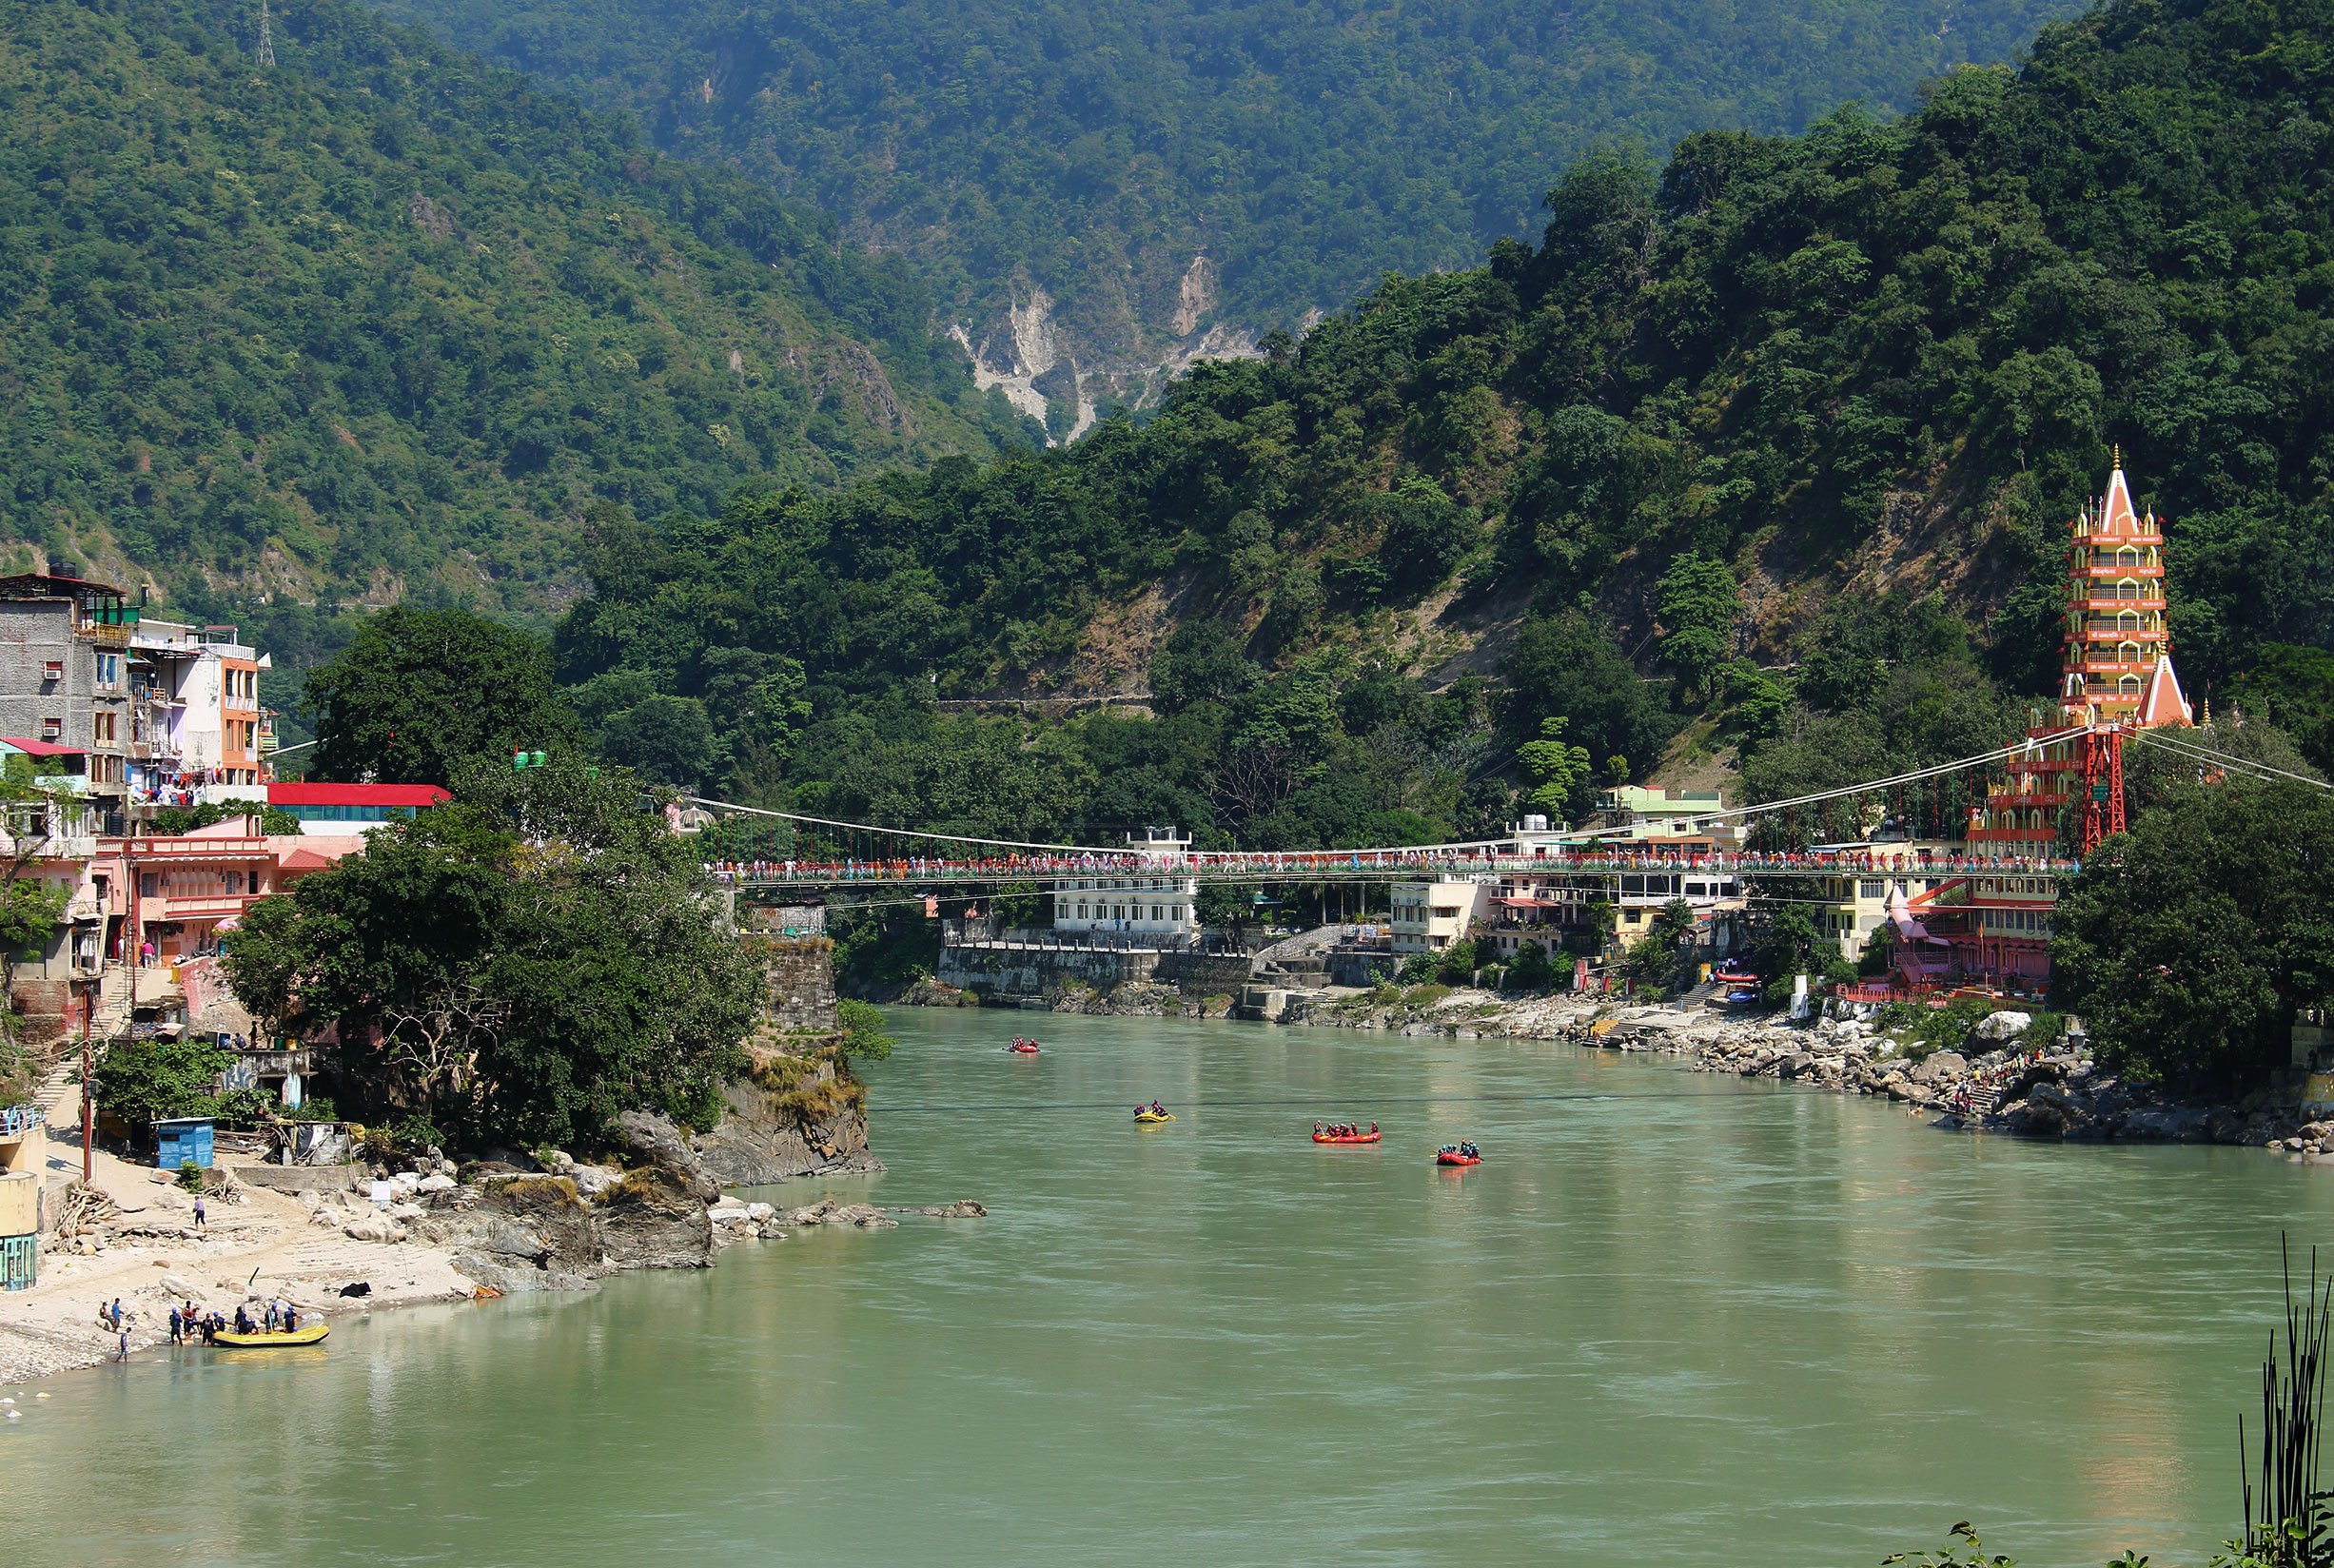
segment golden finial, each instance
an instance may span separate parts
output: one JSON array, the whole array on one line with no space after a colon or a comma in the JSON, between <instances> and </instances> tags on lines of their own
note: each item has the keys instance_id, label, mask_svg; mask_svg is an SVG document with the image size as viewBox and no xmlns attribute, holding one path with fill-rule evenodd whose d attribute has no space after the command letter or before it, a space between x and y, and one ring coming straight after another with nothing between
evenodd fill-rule
<instances>
[{"instance_id":1,"label":"golden finial","mask_svg":"<svg viewBox=\"0 0 2334 1568\"><path fill-rule=\"evenodd\" d=\"M2111 446L2111 466L2115 469L2121 469L2120 446L2117 442Z\"/></svg>"}]
</instances>

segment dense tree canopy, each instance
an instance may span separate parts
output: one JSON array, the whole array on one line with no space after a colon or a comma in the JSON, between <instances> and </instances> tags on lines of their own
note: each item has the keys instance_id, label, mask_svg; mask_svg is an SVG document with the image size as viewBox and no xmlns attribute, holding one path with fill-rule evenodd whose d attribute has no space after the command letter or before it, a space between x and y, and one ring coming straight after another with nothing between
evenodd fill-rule
<instances>
[{"instance_id":1,"label":"dense tree canopy","mask_svg":"<svg viewBox=\"0 0 2334 1568\"><path fill-rule=\"evenodd\" d=\"M574 714L553 682L549 659L539 638L460 610L415 610L397 605L362 622L349 645L307 678L304 700L316 724L317 743L307 775L324 780L445 784L480 762L498 762L507 768L517 751L572 752L582 736Z\"/></svg>"},{"instance_id":2,"label":"dense tree canopy","mask_svg":"<svg viewBox=\"0 0 2334 1568\"><path fill-rule=\"evenodd\" d=\"M718 1117L717 1084L740 1069L759 977L711 899L692 844L666 832L661 815L640 811L637 780L562 758L540 772L474 769L451 804L373 833L364 853L254 906L226 945L226 968L237 994L258 1016L337 1029L331 1071L343 1112L384 1120L416 1112L464 1140L539 1144L601 1141L620 1110L652 1106L699 1127Z\"/></svg>"},{"instance_id":3,"label":"dense tree canopy","mask_svg":"<svg viewBox=\"0 0 2334 1568\"><path fill-rule=\"evenodd\" d=\"M2054 1006L2082 1015L2104 1065L2187 1092L2249 1087L2286 1059L2288 1032L2298 1009L2334 1006L2334 914L2324 892L2334 869L2334 799L2321 787L2233 781L2191 786L2094 853L2057 903L2051 947Z\"/></svg>"},{"instance_id":4,"label":"dense tree canopy","mask_svg":"<svg viewBox=\"0 0 2334 1568\"><path fill-rule=\"evenodd\" d=\"M21 564L30 553L147 573L207 615L247 597L325 600L452 593L539 615L573 571L572 515L597 497L643 509L706 505L745 480L828 484L878 463L992 445L1015 426L931 328L927 295L899 269L841 250L825 222L740 179L656 156L626 123L591 114L337 0L276 0L272 70L252 62L256 7L238 0L5 0L0 12L0 559Z\"/></svg>"},{"instance_id":5,"label":"dense tree canopy","mask_svg":"<svg viewBox=\"0 0 2334 1568\"><path fill-rule=\"evenodd\" d=\"M1482 269L1384 281L1351 309L1250 361L1197 366L1148 422L1110 420L1071 449L894 474L831 495L759 493L704 519L603 519L587 560L595 588L559 628L559 677L699 701L715 742L693 753L729 784L992 827L1176 818L1254 842L1349 842L1404 813L1440 832L1500 813L1515 748L1558 717L1602 779L1643 775L1693 718L1692 743L1736 747L1747 794L1764 799L1977 753L2020 730L2055 666L2064 526L2103 482L2110 439L2165 523L2181 671L2199 693L2246 677L2257 710L2314 723L2314 666L2289 653L2333 642L2334 206L2327 0L2127 0L2044 34L2028 68L1956 71L1899 121L1842 110L1797 137L1697 134L1659 171L1618 153L1582 160L1558 184L1539 247L1501 241ZM1142 689L1147 675L1156 720L1079 721L1045 734L932 707L1003 690ZM725 658L798 659L808 712L769 743L761 706L714 696ZM1155 656L1126 646L1120 628L1155 593L1167 623ZM1919 827L1948 826L1966 803L1943 790L1900 805ZM1497 684L1449 688L1454 639Z\"/></svg>"},{"instance_id":6,"label":"dense tree canopy","mask_svg":"<svg viewBox=\"0 0 2334 1568\"><path fill-rule=\"evenodd\" d=\"M841 215L852 233L909 258L955 318L1006 344L1005 311L1042 288L1056 304L1061 353L1089 378L1217 322L1260 332L1335 305L1383 274L1464 265L1494 236L1520 234L1552 173L1599 138L1623 137L1657 147L1698 128L1793 131L1843 99L1907 108L1916 81L1959 62L2006 59L2069 0L2014 0L1941 13L1914 0L1742 0L1717 9L1674 0L1552 7L1521 0L1450 3L1114 0L1078 6L990 0L899 0L837 5L778 0L386 0L392 12L439 24L457 42L643 116L663 147L731 164ZM1187 276L1204 251L1215 286Z\"/></svg>"}]
</instances>

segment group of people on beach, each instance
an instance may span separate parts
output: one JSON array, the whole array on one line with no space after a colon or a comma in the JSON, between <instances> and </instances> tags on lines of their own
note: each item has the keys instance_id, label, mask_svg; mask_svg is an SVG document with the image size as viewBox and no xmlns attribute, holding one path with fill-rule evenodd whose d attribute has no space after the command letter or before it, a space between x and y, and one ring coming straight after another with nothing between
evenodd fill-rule
<instances>
[{"instance_id":1,"label":"group of people on beach","mask_svg":"<svg viewBox=\"0 0 2334 1568\"><path fill-rule=\"evenodd\" d=\"M169 1342L174 1344L200 1343L206 1345L215 1344L215 1334L227 1327L227 1320L219 1312L199 1310L190 1300L182 1306L174 1306L169 1314L168 1324Z\"/></svg>"}]
</instances>

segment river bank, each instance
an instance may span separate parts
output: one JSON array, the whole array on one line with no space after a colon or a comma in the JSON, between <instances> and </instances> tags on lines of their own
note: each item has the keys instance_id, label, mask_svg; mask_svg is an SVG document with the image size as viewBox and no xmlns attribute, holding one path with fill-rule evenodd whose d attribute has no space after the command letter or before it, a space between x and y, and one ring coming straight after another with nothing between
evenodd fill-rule
<instances>
[{"instance_id":1,"label":"river bank","mask_svg":"<svg viewBox=\"0 0 2334 1568\"><path fill-rule=\"evenodd\" d=\"M347 1167L301 1171L320 1181L313 1190L283 1191L262 1184L282 1172L228 1161L214 1168L198 1220L194 1197L153 1168L97 1152L88 1186L57 1186L62 1225L34 1287L0 1297L0 1383L38 1379L116 1359L122 1343L107 1313L118 1300L131 1357L167 1346L169 1311L187 1303L232 1318L238 1306L282 1297L314 1320L402 1306L550 1291L591 1291L606 1277L637 1270L712 1267L720 1249L745 1242L775 1242L809 1226L892 1229L904 1215L953 1220L986 1214L977 1202L888 1209L829 1199L789 1207L735 1196L676 1127L658 1116L626 1114L622 1166L590 1164L552 1150L540 1161L455 1163L428 1150L394 1172ZM883 1169L866 1151L863 1122L851 1150L787 1176L864 1174ZM79 1140L53 1129L49 1164L52 1175L79 1177ZM386 1182L389 1201L378 1204L355 1183Z\"/></svg>"}]
</instances>

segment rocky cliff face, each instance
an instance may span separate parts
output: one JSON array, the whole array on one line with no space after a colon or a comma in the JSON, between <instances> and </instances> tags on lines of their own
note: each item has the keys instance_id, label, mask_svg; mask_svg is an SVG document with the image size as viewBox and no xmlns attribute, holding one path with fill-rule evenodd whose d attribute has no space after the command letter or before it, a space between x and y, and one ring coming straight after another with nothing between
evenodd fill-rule
<instances>
[{"instance_id":1,"label":"rocky cliff face","mask_svg":"<svg viewBox=\"0 0 2334 1568\"><path fill-rule=\"evenodd\" d=\"M696 1157L725 1186L765 1185L807 1175L874 1171L884 1168L870 1150L863 1103L855 1088L833 1060L815 1061L798 1082L777 1089L753 1079L728 1085L724 1092L731 1112L716 1127L692 1141Z\"/></svg>"},{"instance_id":2,"label":"rocky cliff face","mask_svg":"<svg viewBox=\"0 0 2334 1568\"><path fill-rule=\"evenodd\" d=\"M1217 319L1216 268L1204 252L1193 256L1174 286L1172 305L1157 320L1146 320L1129 301L1112 311L1082 311L1076 320L1064 320L1046 286L1018 277L1008 284L994 308L975 325L953 324L949 334L971 358L977 387L1000 389L1018 411L1046 424L1049 441L1057 444L1074 441L1093 424L1104 407L1116 402L1141 408L1156 402L1170 382L1201 359L1254 357L1259 340L1253 330Z\"/></svg>"},{"instance_id":3,"label":"rocky cliff face","mask_svg":"<svg viewBox=\"0 0 2334 1568\"><path fill-rule=\"evenodd\" d=\"M692 1140L691 1153L717 1182L731 1186L769 1184L806 1175L881 1170L869 1149L862 1089L835 1051L840 1037L830 940L822 935L801 934L789 929L800 914L748 908L739 912L745 940L758 955L763 969L762 1015L747 1046L752 1064L747 1076L723 1089L729 1111L718 1126Z\"/></svg>"}]
</instances>

